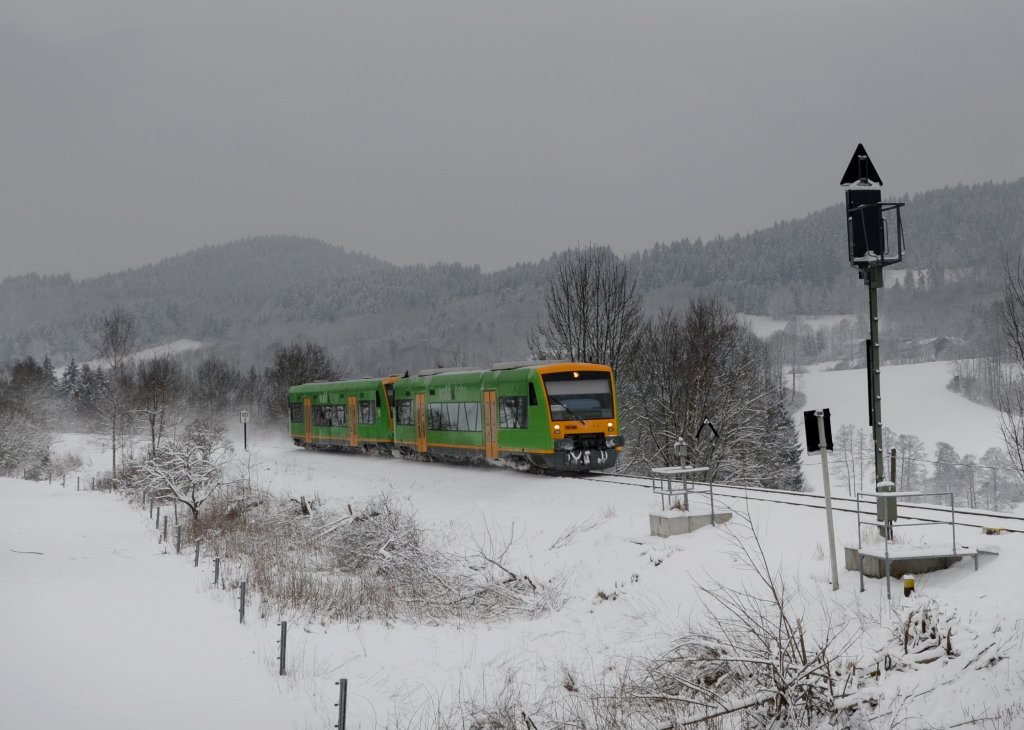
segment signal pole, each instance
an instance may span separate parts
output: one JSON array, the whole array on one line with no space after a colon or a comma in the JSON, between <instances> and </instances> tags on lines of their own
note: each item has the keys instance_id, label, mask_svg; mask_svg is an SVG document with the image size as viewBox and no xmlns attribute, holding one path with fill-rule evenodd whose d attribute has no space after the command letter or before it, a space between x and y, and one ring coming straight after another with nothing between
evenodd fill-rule
<instances>
[{"instance_id":1,"label":"signal pole","mask_svg":"<svg viewBox=\"0 0 1024 730\"><path fill-rule=\"evenodd\" d=\"M849 259L869 289L869 338L866 343L866 366L868 378L868 412L874 445L875 477L876 492L894 491L894 485L886 481L883 445L880 370L881 365L878 302L878 291L883 285L882 267L901 262L905 251L900 209L904 203L884 203L881 199L882 181L862 144L858 144L840 184L846 189L846 205ZM882 500L878 500L878 520L889 523L896 518L895 498ZM895 241L890 240L888 215L895 220ZM885 524L882 534L888 539L891 533L891 525Z\"/></svg>"}]
</instances>

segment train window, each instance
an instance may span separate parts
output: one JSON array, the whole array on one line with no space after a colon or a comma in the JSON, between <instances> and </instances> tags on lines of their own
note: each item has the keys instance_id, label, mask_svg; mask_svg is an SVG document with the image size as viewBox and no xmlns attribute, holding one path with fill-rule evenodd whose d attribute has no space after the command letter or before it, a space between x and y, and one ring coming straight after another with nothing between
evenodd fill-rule
<instances>
[{"instance_id":1,"label":"train window","mask_svg":"<svg viewBox=\"0 0 1024 730\"><path fill-rule=\"evenodd\" d=\"M429 430L448 431L481 431L481 404L477 402L456 402L452 403L428 403L428 426Z\"/></svg>"},{"instance_id":2,"label":"train window","mask_svg":"<svg viewBox=\"0 0 1024 730\"><path fill-rule=\"evenodd\" d=\"M346 408L342 404L334 407L335 408L334 421L334 426L345 426L347 418Z\"/></svg>"},{"instance_id":3,"label":"train window","mask_svg":"<svg viewBox=\"0 0 1024 730\"><path fill-rule=\"evenodd\" d=\"M313 425L319 427L330 426L332 425L333 407L317 405L313 407Z\"/></svg>"},{"instance_id":4,"label":"train window","mask_svg":"<svg viewBox=\"0 0 1024 730\"><path fill-rule=\"evenodd\" d=\"M304 422L303 407L301 403L292 403L290 406L290 414L291 422L298 424Z\"/></svg>"},{"instance_id":5,"label":"train window","mask_svg":"<svg viewBox=\"0 0 1024 730\"><path fill-rule=\"evenodd\" d=\"M400 426L414 426L413 405L413 401L409 399L396 400L396 423Z\"/></svg>"},{"instance_id":6,"label":"train window","mask_svg":"<svg viewBox=\"0 0 1024 730\"><path fill-rule=\"evenodd\" d=\"M606 372L583 371L547 374L543 378L548 398L552 421L560 421L614 418L614 408L610 377Z\"/></svg>"},{"instance_id":7,"label":"train window","mask_svg":"<svg viewBox=\"0 0 1024 730\"><path fill-rule=\"evenodd\" d=\"M359 418L359 424L372 424L376 423L376 409L374 401L370 400L364 400L359 403L360 407Z\"/></svg>"},{"instance_id":8,"label":"train window","mask_svg":"<svg viewBox=\"0 0 1024 730\"><path fill-rule=\"evenodd\" d=\"M499 427L505 429L524 429L528 427L527 416L527 399L522 396L517 396L513 397L501 397L499 400Z\"/></svg>"},{"instance_id":9,"label":"train window","mask_svg":"<svg viewBox=\"0 0 1024 730\"><path fill-rule=\"evenodd\" d=\"M535 387L533 382L529 382L529 406L535 406L538 404L536 392Z\"/></svg>"}]
</instances>

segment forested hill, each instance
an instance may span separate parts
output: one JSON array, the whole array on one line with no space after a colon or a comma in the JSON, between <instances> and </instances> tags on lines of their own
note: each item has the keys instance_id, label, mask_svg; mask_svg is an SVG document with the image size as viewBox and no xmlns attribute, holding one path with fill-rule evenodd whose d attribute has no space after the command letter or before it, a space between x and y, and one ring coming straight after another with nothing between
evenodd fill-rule
<instances>
[{"instance_id":1,"label":"forested hill","mask_svg":"<svg viewBox=\"0 0 1024 730\"><path fill-rule=\"evenodd\" d=\"M525 333L542 311L544 282L552 260L517 265L491 274L457 264L398 266L313 239L274 235L203 248L136 269L79 281L67 276L19 276L0 281L0 361L29 354L61 362L72 354L80 360L90 355L83 335L90 317L117 304L136 311L143 345L185 338L217 342L220 355L243 362L264 360L275 345L298 338L313 338L331 347L341 359L360 371L374 364L383 369L480 362L523 355ZM864 308L864 288L847 262L843 209L837 205L806 217L734 238L659 244L629 257L652 307L679 306L700 293L721 295L741 312L778 315L858 312ZM1015 261L1024 248L1024 179L1011 183L958 186L904 198L910 276L883 297L883 314L907 336L970 335L1000 291L1005 260Z\"/></svg>"}]
</instances>

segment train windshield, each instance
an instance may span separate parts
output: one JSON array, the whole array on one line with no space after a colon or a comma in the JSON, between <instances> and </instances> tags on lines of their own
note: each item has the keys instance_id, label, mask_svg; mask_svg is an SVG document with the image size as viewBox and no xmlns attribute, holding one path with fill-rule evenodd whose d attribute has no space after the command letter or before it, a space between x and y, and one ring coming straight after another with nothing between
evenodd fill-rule
<instances>
[{"instance_id":1,"label":"train windshield","mask_svg":"<svg viewBox=\"0 0 1024 730\"><path fill-rule=\"evenodd\" d=\"M543 379L548 398L552 421L564 421L594 419L609 419L614 417L614 408L610 376L607 372L595 372L573 371L544 375Z\"/></svg>"}]
</instances>

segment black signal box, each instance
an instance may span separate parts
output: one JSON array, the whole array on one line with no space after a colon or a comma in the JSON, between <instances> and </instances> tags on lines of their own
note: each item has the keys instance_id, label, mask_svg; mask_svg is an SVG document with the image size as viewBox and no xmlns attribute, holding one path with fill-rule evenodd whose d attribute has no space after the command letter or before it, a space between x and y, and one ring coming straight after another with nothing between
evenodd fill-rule
<instances>
[{"instance_id":1,"label":"black signal box","mask_svg":"<svg viewBox=\"0 0 1024 730\"><path fill-rule=\"evenodd\" d=\"M873 255L879 259L885 256L885 240L881 201L881 190L877 188L861 188L851 187L846 189L846 199L848 230L849 254L851 263L855 265L869 261Z\"/></svg>"},{"instance_id":2,"label":"black signal box","mask_svg":"<svg viewBox=\"0 0 1024 730\"><path fill-rule=\"evenodd\" d=\"M814 410L804 411L804 420L807 449L808 453L815 453L821 450L821 446L819 438L818 421ZM826 442L826 450L833 451L833 442L830 421L830 413L829 409L823 409L824 423Z\"/></svg>"}]
</instances>

